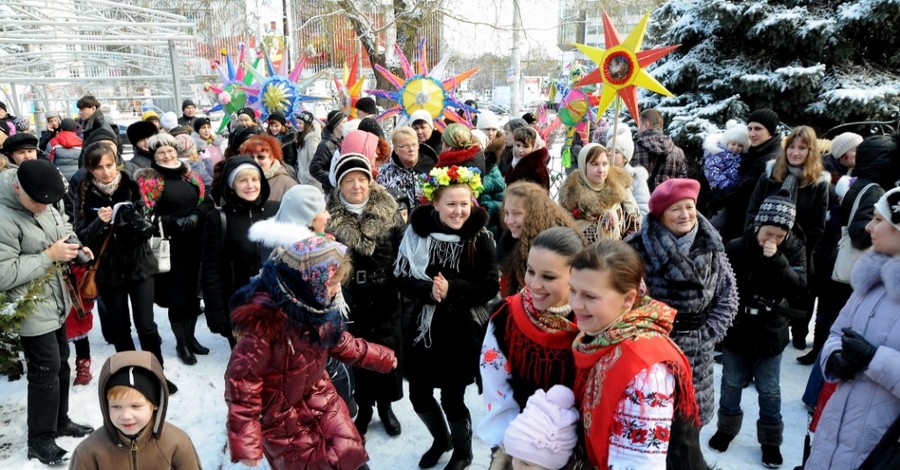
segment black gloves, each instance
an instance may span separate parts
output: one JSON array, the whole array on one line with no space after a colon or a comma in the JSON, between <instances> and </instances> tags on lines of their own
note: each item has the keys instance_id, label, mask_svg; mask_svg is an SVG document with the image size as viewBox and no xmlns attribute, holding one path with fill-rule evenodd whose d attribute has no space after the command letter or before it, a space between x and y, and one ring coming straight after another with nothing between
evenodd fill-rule
<instances>
[{"instance_id":1,"label":"black gloves","mask_svg":"<svg viewBox=\"0 0 900 470\"><path fill-rule=\"evenodd\" d=\"M199 215L193 213L183 217L176 218L175 223L176 231L181 234L189 234L194 231L197 226L199 222Z\"/></svg>"},{"instance_id":2,"label":"black gloves","mask_svg":"<svg viewBox=\"0 0 900 470\"><path fill-rule=\"evenodd\" d=\"M877 351L877 347L868 341L860 334L849 328L843 328L842 345L842 349L836 352L830 356L826 364L826 373L845 381L852 379L861 371L866 369Z\"/></svg>"}]
</instances>

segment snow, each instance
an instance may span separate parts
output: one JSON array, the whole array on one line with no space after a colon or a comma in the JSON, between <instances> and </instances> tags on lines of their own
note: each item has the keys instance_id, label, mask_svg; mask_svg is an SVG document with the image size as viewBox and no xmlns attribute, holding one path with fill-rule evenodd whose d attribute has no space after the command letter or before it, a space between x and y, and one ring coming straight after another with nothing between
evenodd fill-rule
<instances>
[{"instance_id":1,"label":"snow","mask_svg":"<svg viewBox=\"0 0 900 470\"><path fill-rule=\"evenodd\" d=\"M227 341L203 327L204 317L199 319L197 336L200 342L211 349L211 355L198 357L198 365L185 367L175 356L173 336L164 310L156 309L156 320L164 339L163 350L168 378L179 386L180 391L172 397L167 420L186 431L191 437L201 458L203 468L232 470L248 468L231 462L225 451L226 439L225 428L226 408L223 397L223 377L229 354ZM413 411L407 398L394 404L394 409L403 427L402 435L391 438L385 433L376 415L367 434L367 446L372 470L416 470L418 459L431 443L430 436ZM0 468L23 470L48 468L35 460L26 460L26 382L24 378L13 383L0 378ZM785 425L783 452L786 470L800 464L808 413L800 400L810 368L798 364L794 359L803 353L788 346L782 360L782 412ZM715 423L705 426L701 434L701 445L708 461L722 470L762 468L755 424L758 409L755 392L752 386L744 390L742 404L745 414L744 427L725 454L718 454L708 448L705 443L715 431ZM102 423L97 394L96 376L90 385L70 388L70 417L76 422L99 427ZM93 359L92 370L97 375L105 358L114 353L113 347L103 342L95 315L95 327L89 335ZM474 423L479 423L485 413L475 385L467 389L466 402L472 413ZM487 469L490 461L490 449L476 438L474 442L475 461L470 469ZM71 451L77 446L79 439L66 437L58 440L59 446ZM715 365L716 394L721 378L721 366ZM436 468L442 468L450 457L448 452ZM69 360L74 374L74 351Z\"/></svg>"}]
</instances>

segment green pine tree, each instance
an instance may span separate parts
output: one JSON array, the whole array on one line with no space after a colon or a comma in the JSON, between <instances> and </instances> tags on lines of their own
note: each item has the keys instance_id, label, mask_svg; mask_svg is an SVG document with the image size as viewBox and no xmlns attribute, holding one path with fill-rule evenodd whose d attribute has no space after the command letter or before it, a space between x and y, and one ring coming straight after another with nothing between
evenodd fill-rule
<instances>
[{"instance_id":1,"label":"green pine tree","mask_svg":"<svg viewBox=\"0 0 900 470\"><path fill-rule=\"evenodd\" d=\"M10 298L7 292L0 292L0 374L14 374L21 371L21 365L18 354L23 350L19 339L19 332L23 320L32 313L36 304L45 300L43 296L45 286L58 272L61 268L54 265L44 275L29 282L25 293L22 297L15 299Z\"/></svg>"}]
</instances>

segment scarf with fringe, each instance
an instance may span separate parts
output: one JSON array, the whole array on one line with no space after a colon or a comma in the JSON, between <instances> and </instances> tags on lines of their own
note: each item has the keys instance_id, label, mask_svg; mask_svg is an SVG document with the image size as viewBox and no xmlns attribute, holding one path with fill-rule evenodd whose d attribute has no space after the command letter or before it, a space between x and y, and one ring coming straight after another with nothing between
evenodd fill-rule
<instances>
[{"instance_id":1,"label":"scarf with fringe","mask_svg":"<svg viewBox=\"0 0 900 470\"><path fill-rule=\"evenodd\" d=\"M526 287L519 293L508 298L509 317L506 323L505 334L507 345L507 356L512 367L512 371L515 376L521 377L545 390L555 384L572 385L572 372L574 368L571 345L578 334L577 326L564 315L538 310L534 307L530 290Z\"/></svg>"}]
</instances>

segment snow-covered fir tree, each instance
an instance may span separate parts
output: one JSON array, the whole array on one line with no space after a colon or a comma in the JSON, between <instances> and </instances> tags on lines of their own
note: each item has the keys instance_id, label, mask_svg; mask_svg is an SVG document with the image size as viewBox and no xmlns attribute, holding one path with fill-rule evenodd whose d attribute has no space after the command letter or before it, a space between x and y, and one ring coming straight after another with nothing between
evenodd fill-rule
<instances>
[{"instance_id":1,"label":"snow-covered fir tree","mask_svg":"<svg viewBox=\"0 0 900 470\"><path fill-rule=\"evenodd\" d=\"M730 118L742 120L755 108L770 107L777 111L782 121L789 126L812 125L821 134L837 124L863 120L889 120L900 105L900 0L756 0L668 0L653 13L648 42L665 45L681 44L680 48L663 60L652 72L676 96L669 98L646 92L641 107L657 106L667 117L668 131L676 141L688 148L697 148L707 134L718 130Z\"/></svg>"}]
</instances>

